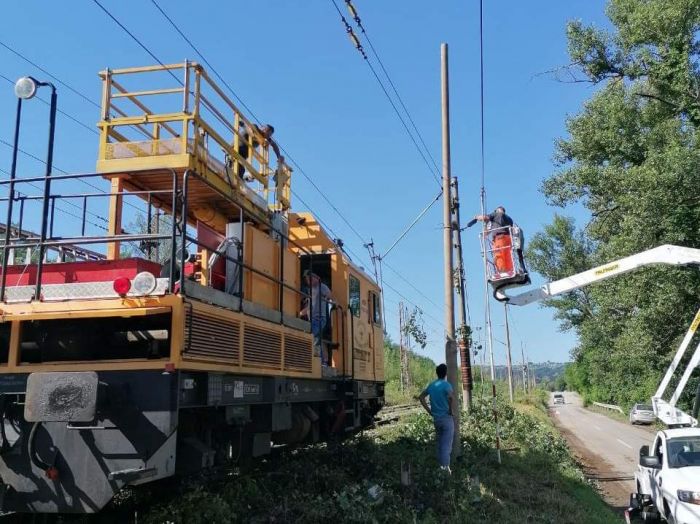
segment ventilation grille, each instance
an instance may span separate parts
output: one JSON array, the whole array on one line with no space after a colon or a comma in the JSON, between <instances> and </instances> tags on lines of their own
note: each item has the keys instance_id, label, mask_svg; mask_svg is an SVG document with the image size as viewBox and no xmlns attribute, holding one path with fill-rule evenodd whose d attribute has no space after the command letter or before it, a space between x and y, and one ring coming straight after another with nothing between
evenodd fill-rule
<instances>
[{"instance_id":1,"label":"ventilation grille","mask_svg":"<svg viewBox=\"0 0 700 524\"><path fill-rule=\"evenodd\" d=\"M246 325L244 336L244 363L264 367L268 367L279 368L281 361L281 334L263 329L250 325Z\"/></svg>"},{"instance_id":2,"label":"ventilation grille","mask_svg":"<svg viewBox=\"0 0 700 524\"><path fill-rule=\"evenodd\" d=\"M198 311L189 314L185 333L186 339L185 352L186 356L221 360L232 363L238 363L240 352L240 322L206 314Z\"/></svg>"},{"instance_id":3,"label":"ventilation grille","mask_svg":"<svg viewBox=\"0 0 700 524\"><path fill-rule=\"evenodd\" d=\"M312 345L310 340L292 336L286 334L284 349L284 369L311 372Z\"/></svg>"}]
</instances>

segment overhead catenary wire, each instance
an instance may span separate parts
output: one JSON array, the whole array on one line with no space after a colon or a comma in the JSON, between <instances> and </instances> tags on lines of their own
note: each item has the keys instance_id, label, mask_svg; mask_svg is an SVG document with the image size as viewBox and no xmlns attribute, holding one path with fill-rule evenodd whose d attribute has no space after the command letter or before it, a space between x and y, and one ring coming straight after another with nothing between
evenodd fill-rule
<instances>
[{"instance_id":1,"label":"overhead catenary wire","mask_svg":"<svg viewBox=\"0 0 700 524\"><path fill-rule=\"evenodd\" d=\"M128 29L106 8L97 0L93 0L94 3L127 34L162 67L166 67L166 65L142 42ZM182 81L169 69L166 71L177 81L182 85Z\"/></svg>"},{"instance_id":2,"label":"overhead catenary wire","mask_svg":"<svg viewBox=\"0 0 700 524\"><path fill-rule=\"evenodd\" d=\"M59 108L56 109L58 113L64 116L83 128L92 133L99 136L99 133L96 129L89 126L72 115L64 111ZM13 85L15 84L15 81L4 75L0 73L0 78ZM37 99L46 105L50 105L49 101L48 101L41 97L36 96L36 100Z\"/></svg>"},{"instance_id":3,"label":"overhead catenary wire","mask_svg":"<svg viewBox=\"0 0 700 524\"><path fill-rule=\"evenodd\" d=\"M493 348L493 343L488 276L488 265L486 247L486 222L484 222L481 238L481 245L484 269L484 280L485 324L487 332L487 340L490 363L490 368L492 392L492 408L495 425L497 462L501 464L501 457L498 416L496 400L497 401L495 379L496 381ZM481 214L485 216L486 202L485 177L485 167L484 98L484 83L483 8L483 0L479 0L479 30L480 80L480 132L481 142L480 146L481 180L480 202Z\"/></svg>"},{"instance_id":4,"label":"overhead catenary wire","mask_svg":"<svg viewBox=\"0 0 700 524\"><path fill-rule=\"evenodd\" d=\"M255 113L236 92L199 49L177 24L155 0L151 0L153 4L161 14L181 37L207 66L215 76L241 105L253 118L260 125L262 122ZM364 238L327 195L306 172L301 166L281 144L279 147L289 161L296 169L311 185L338 216L358 238L365 244Z\"/></svg>"},{"instance_id":5,"label":"overhead catenary wire","mask_svg":"<svg viewBox=\"0 0 700 524\"><path fill-rule=\"evenodd\" d=\"M397 88L384 64L374 46L360 17L356 8L351 0L345 0L346 5L352 16L356 24L361 31L381 69L388 81L399 103L403 109L406 115L421 143L425 151L431 160L437 172L439 172L439 168L435 159L426 144L421 132L416 125Z\"/></svg>"},{"instance_id":6,"label":"overhead catenary wire","mask_svg":"<svg viewBox=\"0 0 700 524\"><path fill-rule=\"evenodd\" d=\"M348 35L369 68L372 74L380 86L385 96L389 102L402 125L413 144L426 165L430 173L437 183L440 184L439 173L436 166L432 166L427 159L423 151L414 137L401 113L389 93L386 87L368 57L356 34L343 15L335 0L330 0L338 13Z\"/></svg>"}]
</instances>

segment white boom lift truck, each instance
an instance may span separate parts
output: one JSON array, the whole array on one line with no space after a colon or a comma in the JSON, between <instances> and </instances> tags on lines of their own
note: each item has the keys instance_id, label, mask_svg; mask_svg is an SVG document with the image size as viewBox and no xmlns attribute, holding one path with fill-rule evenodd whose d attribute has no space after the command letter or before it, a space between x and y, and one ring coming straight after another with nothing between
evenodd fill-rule
<instances>
[{"instance_id":1,"label":"white boom lift truck","mask_svg":"<svg viewBox=\"0 0 700 524\"><path fill-rule=\"evenodd\" d=\"M654 413L669 429L657 432L651 446L642 446L638 468L635 473L636 493L631 494L630 507L626 513L628 521L632 518L640 517L645 521L654 521L662 517L671 524L700 524L700 429L698 425L698 411L700 407L700 385L697 391L691 415L676 407L677 402L686 387L693 372L700 364L700 342L696 347L669 401L663 399L665 393L700 325L700 310L698 310L660 385L652 399ZM663 245L569 277L546 284L537 289L512 296L505 295L505 287L496 292L496 299L520 306L575 290L593 283L629 272L645 266L661 264L680 266L700 266L700 249L696 249L669 245Z\"/></svg>"}]
</instances>

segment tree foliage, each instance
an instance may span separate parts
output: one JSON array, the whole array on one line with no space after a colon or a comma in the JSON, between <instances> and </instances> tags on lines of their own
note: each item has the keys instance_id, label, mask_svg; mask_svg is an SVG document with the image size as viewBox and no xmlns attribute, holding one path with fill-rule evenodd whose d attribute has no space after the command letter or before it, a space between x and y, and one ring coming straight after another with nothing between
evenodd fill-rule
<instances>
[{"instance_id":1,"label":"tree foliage","mask_svg":"<svg viewBox=\"0 0 700 524\"><path fill-rule=\"evenodd\" d=\"M578 22L569 23L570 78L598 85L595 93L578 114L566 120L568 135L555 144L555 173L544 181L541 191L554 206L583 205L591 214L583 230L578 230L571 219L559 216L533 239L528 251L531 266L550 280L563 277L604 262L667 243L700 248L700 153L698 128L700 124L700 0L610 0L606 11L615 29L609 32ZM567 383L593 399L628 404L650 397L693 316L700 296L700 277L695 269L651 268L601 283L546 303L554 309L563 329L574 329L580 342L573 352L574 364L567 369Z\"/></svg>"}]
</instances>

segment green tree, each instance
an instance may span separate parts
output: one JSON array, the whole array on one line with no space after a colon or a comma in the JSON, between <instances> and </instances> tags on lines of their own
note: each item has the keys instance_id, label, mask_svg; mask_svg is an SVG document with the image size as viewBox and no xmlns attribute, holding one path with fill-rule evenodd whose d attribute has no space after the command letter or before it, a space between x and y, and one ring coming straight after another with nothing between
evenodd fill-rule
<instances>
[{"instance_id":1,"label":"green tree","mask_svg":"<svg viewBox=\"0 0 700 524\"><path fill-rule=\"evenodd\" d=\"M549 278L558 278L607 261L667 243L700 247L700 155L698 127L700 123L700 0L611 0L606 10L615 30L608 32L575 21L568 26L569 50L573 63L567 67L569 77L599 86L579 114L567 120L568 136L557 141L555 148L556 172L544 181L542 191L551 204L562 207L572 204L583 204L592 216L583 231L576 231L571 220L559 216L534 238L528 253L533 268ZM574 329L580 342L573 352L574 363L566 371L567 382L592 399L627 404L650 397L695 311L700 293L700 276L696 270L664 268L651 268L613 279L546 304L554 308L563 329Z\"/></svg>"}]
</instances>

